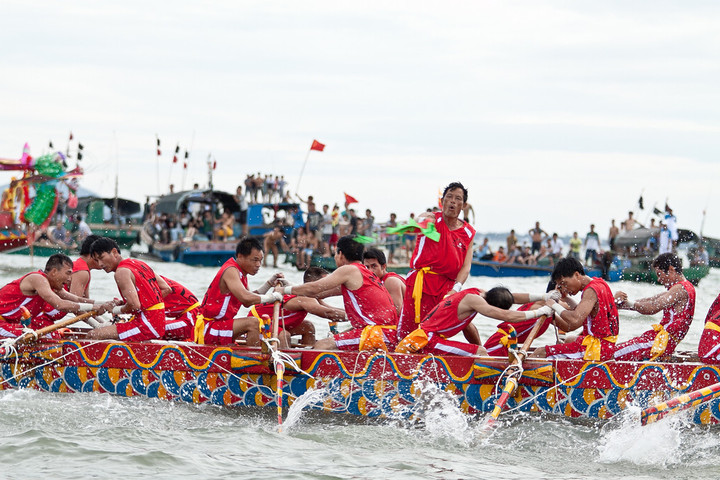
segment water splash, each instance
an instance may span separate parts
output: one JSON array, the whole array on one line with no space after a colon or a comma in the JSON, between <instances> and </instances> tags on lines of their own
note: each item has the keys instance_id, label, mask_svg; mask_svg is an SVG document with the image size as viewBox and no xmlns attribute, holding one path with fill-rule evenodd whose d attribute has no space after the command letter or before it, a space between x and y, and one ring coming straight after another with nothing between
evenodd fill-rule
<instances>
[{"instance_id":1,"label":"water splash","mask_svg":"<svg viewBox=\"0 0 720 480\"><path fill-rule=\"evenodd\" d=\"M288 410L287 416L283 422L283 431L287 432L290 429L300 420L306 407L313 405L322 404L329 395L324 386L317 388L318 387L311 388L298 397L297 397Z\"/></svg>"},{"instance_id":2,"label":"water splash","mask_svg":"<svg viewBox=\"0 0 720 480\"><path fill-rule=\"evenodd\" d=\"M603 428L598 448L600 461L604 463L629 462L640 465L660 465L665 466L677 464L682 462L682 439L681 430L687 420L683 414L641 427L640 418L641 407L631 405Z\"/></svg>"},{"instance_id":3,"label":"water splash","mask_svg":"<svg viewBox=\"0 0 720 480\"><path fill-rule=\"evenodd\" d=\"M455 440L466 443L472 440L468 437L469 429L469 417L461 411L457 397L432 381L426 380L419 380L414 383L414 388L419 391L413 411L414 420L423 422L425 431L435 438L443 438Z\"/></svg>"}]
</instances>

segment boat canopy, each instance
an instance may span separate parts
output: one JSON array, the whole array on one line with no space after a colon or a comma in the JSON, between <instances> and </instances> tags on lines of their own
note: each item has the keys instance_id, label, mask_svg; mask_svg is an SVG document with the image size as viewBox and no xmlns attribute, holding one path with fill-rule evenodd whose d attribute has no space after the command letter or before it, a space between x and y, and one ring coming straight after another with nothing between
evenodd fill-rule
<instances>
[{"instance_id":1,"label":"boat canopy","mask_svg":"<svg viewBox=\"0 0 720 480\"><path fill-rule=\"evenodd\" d=\"M628 231L622 232L615 238L615 248L626 248L640 246L645 246L651 236L657 236L661 230L658 226L653 228L640 228L627 232ZM691 231L686 229L678 229L678 243L683 243L698 242L699 238L698 235Z\"/></svg>"},{"instance_id":2,"label":"boat canopy","mask_svg":"<svg viewBox=\"0 0 720 480\"><path fill-rule=\"evenodd\" d=\"M155 213L175 214L187 209L188 204L192 203L213 204L221 204L224 210L233 213L240 211L240 207L234 196L228 193L216 190L191 190L161 196L157 201L155 208Z\"/></svg>"}]
</instances>

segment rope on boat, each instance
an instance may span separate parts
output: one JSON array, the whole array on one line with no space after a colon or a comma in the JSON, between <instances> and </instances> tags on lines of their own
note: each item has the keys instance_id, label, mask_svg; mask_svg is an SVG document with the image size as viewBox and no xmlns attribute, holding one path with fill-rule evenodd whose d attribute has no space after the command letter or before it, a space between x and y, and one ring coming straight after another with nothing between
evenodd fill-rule
<instances>
[{"instance_id":1,"label":"rope on boat","mask_svg":"<svg viewBox=\"0 0 720 480\"><path fill-rule=\"evenodd\" d=\"M555 372L552 374L554 375L556 384L548 389L541 392L525 399L520 404L513 408L503 411L502 414L506 414L518 410L523 407L528 403L532 402L537 398L550 392L584 374L586 372L581 372L557 384L557 373ZM596 365L598 367L606 364L613 360L607 360Z\"/></svg>"},{"instance_id":2,"label":"rope on boat","mask_svg":"<svg viewBox=\"0 0 720 480\"><path fill-rule=\"evenodd\" d=\"M18 373L7 379L0 381L0 385L2 385L25 375L35 370L39 369L57 362L57 361L82 350L92 345L102 342L102 340L97 340L89 343L83 346L70 351L58 357L44 363ZM19 362L19 355L17 355L17 351L13 344L12 348L15 352L16 356L15 361L14 370L17 370ZM10 355L6 354L3 358L6 358ZM4 339L7 340L16 340L14 339Z\"/></svg>"}]
</instances>

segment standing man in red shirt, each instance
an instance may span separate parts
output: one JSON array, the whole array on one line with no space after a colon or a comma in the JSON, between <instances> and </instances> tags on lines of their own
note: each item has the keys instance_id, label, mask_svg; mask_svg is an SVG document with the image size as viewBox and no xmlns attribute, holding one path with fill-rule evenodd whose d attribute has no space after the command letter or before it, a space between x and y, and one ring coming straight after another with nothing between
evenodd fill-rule
<instances>
[{"instance_id":1,"label":"standing man in red shirt","mask_svg":"<svg viewBox=\"0 0 720 480\"><path fill-rule=\"evenodd\" d=\"M341 294L343 298L345 312L353 327L351 330L317 342L313 348L324 350L361 350L388 349L387 345L394 345L397 320L397 313L391 297L375 274L362 264L364 246L354 240L353 236L345 236L338 240L335 258L338 269L323 279L297 286L288 286L283 289L284 294L320 298Z\"/></svg>"},{"instance_id":2,"label":"standing man in red shirt","mask_svg":"<svg viewBox=\"0 0 720 480\"><path fill-rule=\"evenodd\" d=\"M246 345L255 346L260 344L258 319L252 317L235 318L241 306L247 307L257 304L283 300L282 294L268 290L279 281L284 281L282 273L275 274L256 291L250 291L248 287L248 277L257 274L262 263L264 255L262 244L256 239L251 237L244 237L236 246L236 257L231 258L224 263L212 281L203 299L196 319L194 336L195 342L202 344L223 345L231 344L242 335L246 335Z\"/></svg>"},{"instance_id":3,"label":"standing man in red shirt","mask_svg":"<svg viewBox=\"0 0 720 480\"><path fill-rule=\"evenodd\" d=\"M124 302L120 305L110 301L105 307L109 309L112 305L113 314L132 314L130 321L101 327L89 332L88 338L93 340L112 339L118 339L124 341L141 341L162 338L165 333L165 317L163 297L168 291L167 284L159 278L151 268L143 262L135 259L125 259L121 256L119 247L115 241L109 238L103 237L92 243L91 254L101 268L109 273L114 271L116 284ZM161 292L161 286L166 290Z\"/></svg>"},{"instance_id":4,"label":"standing man in red shirt","mask_svg":"<svg viewBox=\"0 0 720 480\"><path fill-rule=\"evenodd\" d=\"M460 291L470 272L473 250L472 245L475 234L474 228L459 218L467 202L468 196L467 190L460 182L453 182L445 188L442 198L442 212L424 213L418 217L418 223L428 220L433 223L440 236L438 241L431 240L422 233L418 234L416 245L410 261L411 271L406 281L407 286L397 333L399 340L417 328L420 322L447 294Z\"/></svg>"}]
</instances>

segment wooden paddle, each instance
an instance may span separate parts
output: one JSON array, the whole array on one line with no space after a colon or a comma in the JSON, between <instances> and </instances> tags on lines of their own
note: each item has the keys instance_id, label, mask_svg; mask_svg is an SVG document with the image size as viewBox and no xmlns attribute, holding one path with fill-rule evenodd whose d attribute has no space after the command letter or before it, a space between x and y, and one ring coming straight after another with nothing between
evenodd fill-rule
<instances>
[{"instance_id":1,"label":"wooden paddle","mask_svg":"<svg viewBox=\"0 0 720 480\"><path fill-rule=\"evenodd\" d=\"M523 368L522 364L528 353L528 350L545 321L546 316L542 315L537 320L521 348L517 353L514 359L510 362L510 366L516 366L515 371L509 374L506 380L502 393L489 417L485 420L485 428L492 428L497 421L498 417L517 388L520 377L522 376Z\"/></svg>"},{"instance_id":2,"label":"wooden paddle","mask_svg":"<svg viewBox=\"0 0 720 480\"><path fill-rule=\"evenodd\" d=\"M699 405L720 397L720 382L676 397L643 410L641 411L641 424L644 426L657 421L665 417Z\"/></svg>"},{"instance_id":3,"label":"wooden paddle","mask_svg":"<svg viewBox=\"0 0 720 480\"><path fill-rule=\"evenodd\" d=\"M42 328L32 333L27 333L22 335L17 338L16 343L23 342L39 338L47 334L75 323L86 319L98 313L94 311L90 311L72 318L66 319L48 326Z\"/></svg>"},{"instance_id":4,"label":"wooden paddle","mask_svg":"<svg viewBox=\"0 0 720 480\"><path fill-rule=\"evenodd\" d=\"M277 402L278 424L278 431L282 433L282 425L283 421L282 412L283 407L282 404L283 394L284 372L285 368L283 362L275 357L274 366L276 374L276 392ZM277 339L279 334L279 316L281 304L281 301L276 301L273 308L272 331L272 337ZM279 347L276 343L271 347L273 352L277 351Z\"/></svg>"}]
</instances>

